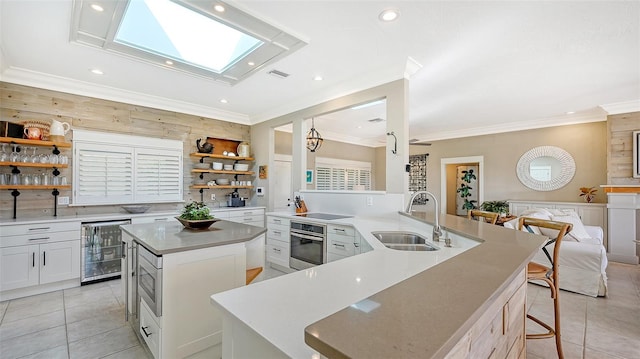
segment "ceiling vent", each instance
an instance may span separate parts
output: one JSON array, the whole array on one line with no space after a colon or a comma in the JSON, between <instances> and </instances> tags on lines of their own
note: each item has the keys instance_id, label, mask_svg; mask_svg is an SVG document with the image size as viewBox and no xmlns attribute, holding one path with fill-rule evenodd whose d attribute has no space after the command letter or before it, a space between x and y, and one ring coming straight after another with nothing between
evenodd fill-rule
<instances>
[{"instance_id":1,"label":"ceiling vent","mask_svg":"<svg viewBox=\"0 0 640 359\"><path fill-rule=\"evenodd\" d=\"M274 70L269 71L268 74L282 79L286 78L291 75L290 74L277 70L274 69Z\"/></svg>"},{"instance_id":2,"label":"ceiling vent","mask_svg":"<svg viewBox=\"0 0 640 359\"><path fill-rule=\"evenodd\" d=\"M375 123L383 122L385 120L381 118L375 118L373 119L368 120L368 122Z\"/></svg>"}]
</instances>

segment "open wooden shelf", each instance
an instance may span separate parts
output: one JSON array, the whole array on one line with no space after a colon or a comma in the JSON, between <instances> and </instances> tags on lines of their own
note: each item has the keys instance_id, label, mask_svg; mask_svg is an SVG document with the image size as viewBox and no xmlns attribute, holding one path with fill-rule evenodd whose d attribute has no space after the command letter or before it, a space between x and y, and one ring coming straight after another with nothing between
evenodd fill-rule
<instances>
[{"instance_id":1,"label":"open wooden shelf","mask_svg":"<svg viewBox=\"0 0 640 359\"><path fill-rule=\"evenodd\" d=\"M0 185L0 190L51 190L56 189L60 190L67 189L71 189L71 185L35 185Z\"/></svg>"},{"instance_id":2,"label":"open wooden shelf","mask_svg":"<svg viewBox=\"0 0 640 359\"><path fill-rule=\"evenodd\" d=\"M252 171L233 171L217 170L197 169L192 169L192 172L197 173L206 173L223 174L244 175L253 175L256 173Z\"/></svg>"},{"instance_id":3,"label":"open wooden shelf","mask_svg":"<svg viewBox=\"0 0 640 359\"><path fill-rule=\"evenodd\" d=\"M0 166L8 166L25 167L46 168L66 168L70 165L66 164L57 164L39 163L17 162L10 162L6 161L4 162L0 162Z\"/></svg>"},{"instance_id":4,"label":"open wooden shelf","mask_svg":"<svg viewBox=\"0 0 640 359\"><path fill-rule=\"evenodd\" d=\"M241 160L252 161L255 159L252 157L245 157L233 156L229 156L218 154L198 153L192 153L189 155L194 157L213 158L219 159L234 160Z\"/></svg>"},{"instance_id":5,"label":"open wooden shelf","mask_svg":"<svg viewBox=\"0 0 640 359\"><path fill-rule=\"evenodd\" d=\"M60 148L71 148L72 144L67 142L59 142L39 140L33 140L16 138L8 137L0 137L0 143L12 143L25 145L44 146L56 146ZM227 155L223 157L228 157Z\"/></svg>"},{"instance_id":6,"label":"open wooden shelf","mask_svg":"<svg viewBox=\"0 0 640 359\"><path fill-rule=\"evenodd\" d=\"M213 186L201 185L191 185L190 188L195 189L250 189L254 188L254 186L250 186L244 185L246 186L235 185L237 186L229 185L217 185Z\"/></svg>"}]
</instances>

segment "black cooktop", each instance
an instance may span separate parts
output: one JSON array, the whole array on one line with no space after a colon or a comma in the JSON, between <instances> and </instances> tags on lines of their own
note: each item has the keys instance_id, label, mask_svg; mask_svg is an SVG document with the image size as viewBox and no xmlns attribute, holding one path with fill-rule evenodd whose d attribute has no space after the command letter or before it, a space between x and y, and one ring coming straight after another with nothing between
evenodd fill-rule
<instances>
[{"instance_id":1,"label":"black cooktop","mask_svg":"<svg viewBox=\"0 0 640 359\"><path fill-rule=\"evenodd\" d=\"M304 213L302 214L296 214L296 216L301 217L329 220L348 218L352 218L354 216L340 215L324 213Z\"/></svg>"}]
</instances>

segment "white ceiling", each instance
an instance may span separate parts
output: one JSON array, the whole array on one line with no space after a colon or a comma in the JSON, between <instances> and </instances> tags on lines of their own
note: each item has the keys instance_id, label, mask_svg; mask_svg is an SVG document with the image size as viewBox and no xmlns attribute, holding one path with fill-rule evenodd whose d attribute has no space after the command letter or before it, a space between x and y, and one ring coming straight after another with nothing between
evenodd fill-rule
<instances>
[{"instance_id":1,"label":"white ceiling","mask_svg":"<svg viewBox=\"0 0 640 359\"><path fill-rule=\"evenodd\" d=\"M70 43L72 0L0 0L0 80L211 117L247 124L253 124L350 93L403 78L409 56L424 66L410 80L410 129L412 138L432 140L563 124L603 120L606 113L640 111L640 1L544 1L493 2L419 1L237 1L232 4L306 41L308 45L231 87L163 67L148 64L98 49ZM380 23L377 15L388 6L400 9L401 16L392 23ZM292 74L287 79L280 79L267 74L272 68ZM341 127L321 129L321 133L346 132ZM90 70L99 67L105 74L97 77ZM315 75L323 75L324 81L313 81ZM378 135L378 142L386 137L384 132Z\"/></svg>"}]
</instances>

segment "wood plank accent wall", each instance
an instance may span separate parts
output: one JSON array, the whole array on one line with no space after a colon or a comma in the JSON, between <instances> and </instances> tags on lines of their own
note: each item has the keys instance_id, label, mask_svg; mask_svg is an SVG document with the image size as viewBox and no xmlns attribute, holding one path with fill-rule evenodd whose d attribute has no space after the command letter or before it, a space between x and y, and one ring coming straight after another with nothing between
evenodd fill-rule
<instances>
[{"instance_id":1,"label":"wood plank accent wall","mask_svg":"<svg viewBox=\"0 0 640 359\"><path fill-rule=\"evenodd\" d=\"M8 83L0 82L0 120L18 122L31 119L48 121L53 118L57 120L70 123L73 129L81 129L178 140L184 141L184 201L200 200L199 191L188 188L193 178L191 171L194 162L199 161L190 157L189 153L196 152L195 142L199 137L204 140L208 137L225 138L241 141L250 141L250 126L209 118L87 97ZM53 210L53 197L48 190L31 191L23 190L18 198L18 220L51 215ZM121 206L105 206L75 207L59 206L58 215L92 214L122 212ZM12 218L13 198L9 191L1 191L0 196L0 218ZM152 210L177 210L182 209L183 203L154 205ZM215 192L205 191L205 201L211 205L209 192L216 193L218 201L224 201L228 190L216 190ZM72 165L62 171L61 176L66 176L71 181ZM252 194L250 190L240 190L240 195L247 198ZM27 169L22 173L43 173L35 169ZM61 191L60 196L71 196L71 190ZM66 149L61 152L71 157L72 149ZM72 130L66 136L66 140L70 141L72 137ZM0 171L5 173L10 169L4 166ZM42 148L37 153L42 153L46 150Z\"/></svg>"},{"instance_id":2,"label":"wood plank accent wall","mask_svg":"<svg viewBox=\"0 0 640 359\"><path fill-rule=\"evenodd\" d=\"M632 177L633 167L633 145L632 132L636 130L640 130L640 112L633 112L624 114L610 115L607 119L608 146L607 155L607 184L640 184L640 179L635 179Z\"/></svg>"}]
</instances>

